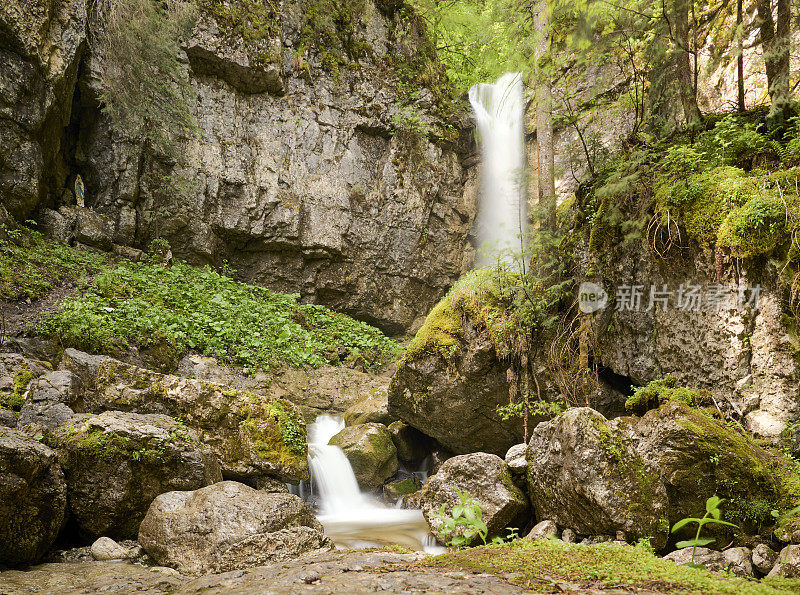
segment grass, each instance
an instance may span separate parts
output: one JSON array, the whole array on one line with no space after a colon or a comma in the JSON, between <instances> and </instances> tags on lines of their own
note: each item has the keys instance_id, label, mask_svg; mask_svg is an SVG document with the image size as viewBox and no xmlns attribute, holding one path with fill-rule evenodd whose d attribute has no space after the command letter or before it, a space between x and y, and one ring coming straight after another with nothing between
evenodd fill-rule
<instances>
[{"instance_id":1,"label":"grass","mask_svg":"<svg viewBox=\"0 0 800 595\"><path fill-rule=\"evenodd\" d=\"M611 588L634 591L642 589L668 593L737 594L771 594L797 592L800 587L800 580L778 579L766 579L760 582L678 565L655 556L644 548L611 544L588 546L552 541L523 539L500 545L491 545L455 551L422 561L419 566L505 575L509 582L537 592L560 592L559 583L569 583L584 588Z\"/></svg>"}]
</instances>

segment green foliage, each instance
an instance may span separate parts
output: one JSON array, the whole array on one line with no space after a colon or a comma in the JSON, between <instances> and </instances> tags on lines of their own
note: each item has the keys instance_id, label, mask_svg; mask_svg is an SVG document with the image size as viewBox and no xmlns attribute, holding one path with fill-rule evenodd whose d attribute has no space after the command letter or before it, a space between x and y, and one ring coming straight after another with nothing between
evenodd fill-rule
<instances>
[{"instance_id":1,"label":"green foliage","mask_svg":"<svg viewBox=\"0 0 800 595\"><path fill-rule=\"evenodd\" d=\"M451 547L458 548L468 546L478 538L485 544L488 530L486 525L482 520L482 510L480 504L471 496L456 489L461 503L454 506L448 516L445 503L438 512L432 515L442 523L435 530L437 537Z\"/></svg>"},{"instance_id":2,"label":"green foliage","mask_svg":"<svg viewBox=\"0 0 800 595\"><path fill-rule=\"evenodd\" d=\"M13 377L11 388L11 393L7 395L0 394L0 407L19 411L25 403L25 399L24 394L34 375L27 364L23 364Z\"/></svg>"},{"instance_id":3,"label":"green foliage","mask_svg":"<svg viewBox=\"0 0 800 595\"><path fill-rule=\"evenodd\" d=\"M679 401L691 406L696 406L702 398L702 393L699 391L677 386L677 379L673 376L669 375L664 378L655 380L642 387L635 388L632 396L626 400L625 407L628 411L640 413L659 406L666 401Z\"/></svg>"},{"instance_id":4,"label":"green foliage","mask_svg":"<svg viewBox=\"0 0 800 595\"><path fill-rule=\"evenodd\" d=\"M753 198L740 207L733 209L724 220L718 231L717 245L730 251L733 256L744 258L772 252L778 246L785 242L790 232L794 231L800 221L800 204L795 196L791 201L775 195L761 195Z\"/></svg>"},{"instance_id":5,"label":"green foliage","mask_svg":"<svg viewBox=\"0 0 800 595\"><path fill-rule=\"evenodd\" d=\"M414 138L423 138L427 136L430 131L428 126L423 119L418 109L412 104L401 107L398 105L398 112L394 113L392 117L393 123L396 131Z\"/></svg>"},{"instance_id":6,"label":"green foliage","mask_svg":"<svg viewBox=\"0 0 800 595\"><path fill-rule=\"evenodd\" d=\"M22 298L39 298L58 285L68 281L80 283L110 261L108 256L79 251L57 242L43 239L39 232L25 230L16 236L4 240L0 234L0 298L7 300L16 300Z\"/></svg>"},{"instance_id":7,"label":"green foliage","mask_svg":"<svg viewBox=\"0 0 800 595\"><path fill-rule=\"evenodd\" d=\"M209 268L197 269L179 261L169 268L148 263L123 262L115 266L104 267L79 296L64 300L56 311L44 317L37 327L43 334L55 338L63 345L95 352L115 353L125 350L129 344L152 353L168 368L189 348L249 367L268 369L277 364L320 366L328 362L339 363L337 351L344 348L350 356L362 358L368 366L379 366L398 353L397 345L374 328L321 306L298 304L298 296L275 293L264 288L238 282Z\"/></svg>"},{"instance_id":8,"label":"green foliage","mask_svg":"<svg viewBox=\"0 0 800 595\"><path fill-rule=\"evenodd\" d=\"M737 525L721 520L721 511L719 507L723 500L715 495L707 499L706 504L706 514L701 518L688 517L680 520L673 525L671 532L675 533L690 523L697 523L697 531L693 539L680 541L675 544L677 548L693 547L690 564L702 569L702 565L694 565L694 558L697 547L703 547L715 542L716 538L701 538L701 534L702 530L705 525L718 525L732 527L738 529Z\"/></svg>"},{"instance_id":9,"label":"green foliage","mask_svg":"<svg viewBox=\"0 0 800 595\"><path fill-rule=\"evenodd\" d=\"M564 403L533 400L527 395L522 402L512 403L502 406L498 406L496 410L500 418L505 421L514 418L525 418L526 414L536 417L550 418L555 417L564 412Z\"/></svg>"},{"instance_id":10,"label":"green foliage","mask_svg":"<svg viewBox=\"0 0 800 595\"><path fill-rule=\"evenodd\" d=\"M699 136L698 143L701 153L705 153L706 159L711 163L722 165L737 165L742 166L751 163L754 157L766 149L768 145L767 139L757 130L758 125L739 116L729 115L720 119L711 130L704 132Z\"/></svg>"}]
</instances>

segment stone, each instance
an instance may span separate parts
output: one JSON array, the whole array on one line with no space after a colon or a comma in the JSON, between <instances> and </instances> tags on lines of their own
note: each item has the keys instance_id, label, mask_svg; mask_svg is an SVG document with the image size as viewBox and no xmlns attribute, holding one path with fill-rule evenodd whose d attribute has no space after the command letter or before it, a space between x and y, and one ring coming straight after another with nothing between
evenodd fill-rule
<instances>
[{"instance_id":1,"label":"stone","mask_svg":"<svg viewBox=\"0 0 800 595\"><path fill-rule=\"evenodd\" d=\"M74 234L76 241L94 248L106 251L110 251L113 246L113 224L105 217L99 213L87 208L78 208L77 213L77 219Z\"/></svg>"},{"instance_id":2,"label":"stone","mask_svg":"<svg viewBox=\"0 0 800 595\"><path fill-rule=\"evenodd\" d=\"M289 489L286 482L282 481L279 479L267 476L260 476L256 478L254 487L260 491L275 493L289 493Z\"/></svg>"},{"instance_id":3,"label":"stone","mask_svg":"<svg viewBox=\"0 0 800 595\"><path fill-rule=\"evenodd\" d=\"M112 539L108 537L99 537L91 546L91 554L93 559L99 561L103 561L127 559L130 554L129 550Z\"/></svg>"},{"instance_id":4,"label":"stone","mask_svg":"<svg viewBox=\"0 0 800 595\"><path fill-rule=\"evenodd\" d=\"M67 492L64 477L55 452L32 437L16 430L0 429L0 565L14 567L37 562L47 551L53 543L65 520L66 496Z\"/></svg>"},{"instance_id":5,"label":"stone","mask_svg":"<svg viewBox=\"0 0 800 595\"><path fill-rule=\"evenodd\" d=\"M529 539L547 539L558 536L558 529L555 523L550 520L542 520L534 526L526 537Z\"/></svg>"},{"instance_id":6,"label":"stone","mask_svg":"<svg viewBox=\"0 0 800 595\"><path fill-rule=\"evenodd\" d=\"M760 573L765 575L769 573L775 565L779 555L766 544L760 543L752 550L752 561L753 565Z\"/></svg>"},{"instance_id":7,"label":"stone","mask_svg":"<svg viewBox=\"0 0 800 595\"><path fill-rule=\"evenodd\" d=\"M92 356L67 348L61 362L61 368L70 370L82 378L86 387L85 411L97 413L107 410L121 410L139 413L158 413L182 419L188 427L196 432L200 441L218 458L225 478L253 481L263 475L294 482L308 479L307 449L305 423L298 409L287 400L199 380L158 373L103 356ZM290 443L284 436L294 436Z\"/></svg>"},{"instance_id":8,"label":"stone","mask_svg":"<svg viewBox=\"0 0 800 595\"><path fill-rule=\"evenodd\" d=\"M18 424L20 428L35 426L46 431L53 431L71 419L77 409L83 409L82 396L83 387L81 378L66 369L47 373L31 381L25 403L21 409Z\"/></svg>"},{"instance_id":9,"label":"stone","mask_svg":"<svg viewBox=\"0 0 800 595\"><path fill-rule=\"evenodd\" d=\"M40 215L38 228L45 236L60 242L67 243L72 239L73 231L71 223L60 212L49 209L43 209Z\"/></svg>"},{"instance_id":10,"label":"stone","mask_svg":"<svg viewBox=\"0 0 800 595\"><path fill-rule=\"evenodd\" d=\"M411 426L401 421L396 421L387 426L393 442L397 450L398 459L407 464L417 467L430 452L432 445L432 440Z\"/></svg>"},{"instance_id":11,"label":"stone","mask_svg":"<svg viewBox=\"0 0 800 595\"><path fill-rule=\"evenodd\" d=\"M162 493L174 490L192 490L222 480L219 466L214 456L200 445L194 432L168 416L157 414L139 414L115 411L108 411L95 416L80 414L56 431L54 437L65 473L70 509L82 535L93 538L106 536L118 539L135 538L139 525L154 498Z\"/></svg>"},{"instance_id":12,"label":"stone","mask_svg":"<svg viewBox=\"0 0 800 595\"><path fill-rule=\"evenodd\" d=\"M553 519L559 526L568 526L583 535L612 534L622 530L632 539L651 537L656 550L666 545L669 528L667 518L668 504L667 493L656 466L649 463L635 451L634 442L616 420L609 422L599 412L584 407L570 409L551 421L537 424L528 446L528 489L537 518Z\"/></svg>"},{"instance_id":13,"label":"stone","mask_svg":"<svg viewBox=\"0 0 800 595\"><path fill-rule=\"evenodd\" d=\"M497 407L508 404L509 388L505 367L498 359L489 337L467 325L459 343L460 353L449 360L437 351L432 353L423 353L414 358L404 357L390 384L389 393L389 412L431 437L455 454L463 454L481 451L504 457L509 448L522 440L522 420L515 418L503 421L497 412ZM425 324L434 324L431 318L437 316L433 311Z\"/></svg>"},{"instance_id":14,"label":"stone","mask_svg":"<svg viewBox=\"0 0 800 595\"><path fill-rule=\"evenodd\" d=\"M340 447L349 460L360 487L364 489L373 490L379 488L385 481L396 473L398 468L397 452L388 429L384 425L375 423L369 423L347 427L330 439L329 444Z\"/></svg>"},{"instance_id":15,"label":"stone","mask_svg":"<svg viewBox=\"0 0 800 595\"><path fill-rule=\"evenodd\" d=\"M384 498L390 503L396 503L398 500L418 491L422 487L420 481L413 477L408 477L396 480L389 482L384 485Z\"/></svg>"},{"instance_id":16,"label":"stone","mask_svg":"<svg viewBox=\"0 0 800 595\"><path fill-rule=\"evenodd\" d=\"M139 530L139 541L147 552L159 564L173 567L183 574L197 575L209 572L223 572L290 560L310 551L331 547L330 541L325 537L322 526L305 503L295 495L260 492L237 482L225 481L194 491L178 491L162 494L153 501Z\"/></svg>"},{"instance_id":17,"label":"stone","mask_svg":"<svg viewBox=\"0 0 800 595\"><path fill-rule=\"evenodd\" d=\"M574 531L569 528L565 528L562 533L561 536L562 541L566 543L574 543L576 539L576 535Z\"/></svg>"},{"instance_id":18,"label":"stone","mask_svg":"<svg viewBox=\"0 0 800 595\"><path fill-rule=\"evenodd\" d=\"M522 443L510 447L505 456L505 463L513 475L524 475L526 472L528 467L527 454L528 444Z\"/></svg>"},{"instance_id":19,"label":"stone","mask_svg":"<svg viewBox=\"0 0 800 595\"><path fill-rule=\"evenodd\" d=\"M388 397L387 395L388 387L382 386L371 391L363 398L346 410L344 414L345 423L349 426L358 425L368 423L379 423L388 426L397 419L388 413Z\"/></svg>"},{"instance_id":20,"label":"stone","mask_svg":"<svg viewBox=\"0 0 800 595\"><path fill-rule=\"evenodd\" d=\"M734 548L720 552L703 547L697 547L694 553L694 563L704 566L707 570L717 572L731 572L737 576L748 577L754 577L755 575L750 557L750 550L744 547ZM687 564L692 561L693 547L689 547L676 550L664 556L664 560L669 560L679 564Z\"/></svg>"},{"instance_id":21,"label":"stone","mask_svg":"<svg viewBox=\"0 0 800 595\"><path fill-rule=\"evenodd\" d=\"M769 577L800 578L800 545L788 545L782 549L778 556L774 566L767 576Z\"/></svg>"},{"instance_id":22,"label":"stone","mask_svg":"<svg viewBox=\"0 0 800 595\"><path fill-rule=\"evenodd\" d=\"M430 478L423 488L418 501L426 520L434 533L441 526L441 522L436 516L444 504L446 514L450 514L454 505L460 503L459 492L476 500L482 510L482 519L488 530L488 539L497 536L506 536L505 529L510 526L522 527L526 523L530 510L529 503L525 495L511 480L511 476L502 459L495 455L487 453L475 453L451 457L441 467L437 473Z\"/></svg>"}]
</instances>

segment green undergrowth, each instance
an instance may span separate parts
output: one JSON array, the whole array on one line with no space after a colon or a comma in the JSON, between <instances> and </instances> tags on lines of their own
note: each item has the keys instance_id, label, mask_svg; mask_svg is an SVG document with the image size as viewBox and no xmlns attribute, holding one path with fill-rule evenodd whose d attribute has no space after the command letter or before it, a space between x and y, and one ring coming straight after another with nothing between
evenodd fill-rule
<instances>
[{"instance_id":1,"label":"green undergrowth","mask_svg":"<svg viewBox=\"0 0 800 595\"><path fill-rule=\"evenodd\" d=\"M71 282L82 285L85 280L111 261L109 256L75 250L63 244L45 239L37 232L21 228L13 229L3 227L0 237L0 298L11 301L25 298L34 299L41 297L60 283Z\"/></svg>"},{"instance_id":2,"label":"green undergrowth","mask_svg":"<svg viewBox=\"0 0 800 595\"><path fill-rule=\"evenodd\" d=\"M537 592L552 592L565 590L558 583L569 583L568 590L598 588L637 592L641 590L671 593L724 594L771 594L797 592L800 587L800 580L780 579L765 579L760 582L678 565L655 556L645 548L612 544L602 544L591 546L568 544L555 540L531 540L523 539L500 545L491 545L456 551L431 558L419 563L420 566L451 570L504 575L509 582Z\"/></svg>"},{"instance_id":3,"label":"green undergrowth","mask_svg":"<svg viewBox=\"0 0 800 595\"><path fill-rule=\"evenodd\" d=\"M690 406L696 406L701 400L703 396L702 391L695 390L677 386L677 379L673 376L669 375L664 378L653 381L644 386L635 388L632 396L627 399L625 405L626 410L633 412L642 413L649 409L655 408L667 401L679 401Z\"/></svg>"},{"instance_id":4,"label":"green undergrowth","mask_svg":"<svg viewBox=\"0 0 800 595\"><path fill-rule=\"evenodd\" d=\"M63 346L98 353L121 354L131 347L140 349L166 369L174 365L184 352L191 349L245 366L267 370L278 364L319 367L324 364L360 363L369 368L380 366L398 355L399 347L375 328L321 306L299 304L298 296L275 293L264 288L239 282L210 268L196 268L181 262L167 269L157 264L122 261L113 263L78 252L63 245L39 240L31 266L44 277L50 269L75 278L86 275L87 269L94 274L78 296L66 298L54 312L45 315L36 327L39 332L58 341ZM25 285L28 268L3 270L10 286Z\"/></svg>"}]
</instances>

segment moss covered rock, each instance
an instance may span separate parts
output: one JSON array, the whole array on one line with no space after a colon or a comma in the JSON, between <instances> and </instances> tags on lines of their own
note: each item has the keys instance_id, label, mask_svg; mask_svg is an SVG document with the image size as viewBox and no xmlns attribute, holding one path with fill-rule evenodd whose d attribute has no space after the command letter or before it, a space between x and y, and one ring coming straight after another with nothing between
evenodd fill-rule
<instances>
[{"instance_id":1,"label":"moss covered rock","mask_svg":"<svg viewBox=\"0 0 800 595\"><path fill-rule=\"evenodd\" d=\"M657 409L650 411L634 424L632 430L637 437L637 452L650 464L656 467L665 485L669 499L668 520L673 523L685 517L704 516L706 499L714 494L727 500L723 507L726 519L741 525L748 532L772 523L771 510L791 508L800 498L800 478L792 467L782 457L762 448L750 438L699 410L679 401L669 401Z\"/></svg>"},{"instance_id":2,"label":"moss covered rock","mask_svg":"<svg viewBox=\"0 0 800 595\"><path fill-rule=\"evenodd\" d=\"M608 421L598 412L589 408L573 408L551 421L538 424L528 445L528 488L537 518L552 519L559 525L587 535L612 534L622 530L629 538L651 537L654 547L661 548L666 544L669 528L667 516L668 503L666 490L657 468L638 454L622 420Z\"/></svg>"},{"instance_id":3,"label":"moss covered rock","mask_svg":"<svg viewBox=\"0 0 800 595\"><path fill-rule=\"evenodd\" d=\"M152 501L160 494L173 490L192 490L223 480L216 457L200 445L194 432L181 423L165 415L128 413L109 410L97 416L79 415L53 435L52 441L58 449L65 475L70 509L84 537L95 538L106 535L119 540L136 538L140 524Z\"/></svg>"},{"instance_id":4,"label":"moss covered rock","mask_svg":"<svg viewBox=\"0 0 800 595\"><path fill-rule=\"evenodd\" d=\"M375 423L368 423L355 426L347 427L331 438L329 444L341 447L352 467L358 483L362 488L372 490L380 487L385 481L396 473L398 468L397 452L388 429L384 425Z\"/></svg>"},{"instance_id":5,"label":"moss covered rock","mask_svg":"<svg viewBox=\"0 0 800 595\"><path fill-rule=\"evenodd\" d=\"M350 426L368 423L379 423L387 426L397 419L388 413L388 386L379 386L369 392L356 403L347 409L344 413L345 423Z\"/></svg>"},{"instance_id":6,"label":"moss covered rock","mask_svg":"<svg viewBox=\"0 0 800 595\"><path fill-rule=\"evenodd\" d=\"M38 561L51 546L64 522L66 502L66 486L56 453L30 436L14 430L0 429L0 565L9 566L25 565Z\"/></svg>"},{"instance_id":7,"label":"moss covered rock","mask_svg":"<svg viewBox=\"0 0 800 595\"><path fill-rule=\"evenodd\" d=\"M421 486L421 482L417 479L413 477L408 477L390 482L384 486L384 496L389 503L394 503L402 498L418 491Z\"/></svg>"},{"instance_id":8,"label":"moss covered rock","mask_svg":"<svg viewBox=\"0 0 800 595\"><path fill-rule=\"evenodd\" d=\"M86 355L73 349L67 349L61 365L81 376L86 386L85 404L87 411L95 413L107 410L116 410L143 413L161 413L184 420L187 426L197 432L198 440L218 457L226 478L255 480L259 476L272 476L288 481L308 479L306 431L305 422L297 407L286 400L206 382L157 373L106 357Z\"/></svg>"}]
</instances>

